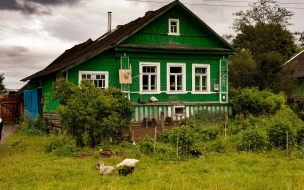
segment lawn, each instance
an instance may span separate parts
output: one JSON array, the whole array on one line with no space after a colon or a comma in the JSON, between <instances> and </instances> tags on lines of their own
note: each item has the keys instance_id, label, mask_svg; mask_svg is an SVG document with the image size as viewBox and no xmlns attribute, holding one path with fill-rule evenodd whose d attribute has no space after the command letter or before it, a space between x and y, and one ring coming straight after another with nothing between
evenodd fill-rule
<instances>
[{"instance_id":1,"label":"lawn","mask_svg":"<svg viewBox=\"0 0 304 190\"><path fill-rule=\"evenodd\" d=\"M98 148L94 149L80 149L79 156L73 157L59 157L52 153L45 153L45 146L49 141L49 136L41 134L37 135L19 132L7 138L5 144L1 145L0 154L0 162L1 166L0 175L0 190L13 189L19 190L24 189L98 189L149 190L172 189L176 190L181 189L263 189L304 189L304 159L299 151L292 151L290 156L286 156L285 151L277 150L256 153L252 152L231 152L221 154L213 152L204 153L205 158L196 158L188 156L172 157L162 154L153 154L145 155L140 152L136 145L132 148L128 149L124 149L118 146L113 148L120 154L106 158L101 158L98 152ZM107 165L115 166L126 158L135 158L140 160L136 166L134 173L125 177L119 176L117 171L112 175L105 176L99 174L99 172L95 167L96 163L101 160Z\"/></svg>"}]
</instances>

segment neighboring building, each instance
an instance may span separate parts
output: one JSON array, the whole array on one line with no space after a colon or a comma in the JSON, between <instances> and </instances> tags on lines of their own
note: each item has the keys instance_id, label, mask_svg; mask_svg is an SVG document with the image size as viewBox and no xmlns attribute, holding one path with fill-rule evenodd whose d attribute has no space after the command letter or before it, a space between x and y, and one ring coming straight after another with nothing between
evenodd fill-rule
<instances>
[{"instance_id":1,"label":"neighboring building","mask_svg":"<svg viewBox=\"0 0 304 190\"><path fill-rule=\"evenodd\" d=\"M93 80L97 87L104 88L111 86L120 88L133 103L135 111L133 122L140 122L146 117L151 118L159 116L162 110L166 117L177 119L188 117L193 114L196 109L223 110L229 113L228 104L228 97L227 58L235 52L232 46L223 39L180 2L177 0L155 11L149 11L142 17L111 30L110 25L107 33L94 41L89 40L66 51L44 69L21 80L30 82L30 89L24 92L25 101L32 100L27 108L34 114L40 113L47 117L53 115L60 101L52 101L52 83L58 78L63 77L77 85L84 79ZM152 96L159 100L153 103L149 101ZM140 100L147 100L144 105ZM108 19L111 20L111 12Z\"/></svg>"},{"instance_id":2,"label":"neighboring building","mask_svg":"<svg viewBox=\"0 0 304 190\"><path fill-rule=\"evenodd\" d=\"M301 104L300 109L303 109L304 99L304 50L303 50L300 52L285 63L286 64L295 64L295 73L294 73L298 80L298 85L297 89L293 90L293 92L292 96L288 98L288 101L291 102Z\"/></svg>"}]
</instances>

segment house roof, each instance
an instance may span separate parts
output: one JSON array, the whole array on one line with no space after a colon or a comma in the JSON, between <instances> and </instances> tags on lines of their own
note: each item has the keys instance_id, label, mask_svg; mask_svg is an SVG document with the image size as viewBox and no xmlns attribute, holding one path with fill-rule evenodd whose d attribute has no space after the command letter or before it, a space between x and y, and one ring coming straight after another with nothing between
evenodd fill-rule
<instances>
[{"instance_id":1,"label":"house roof","mask_svg":"<svg viewBox=\"0 0 304 190\"><path fill-rule=\"evenodd\" d=\"M181 3L177 0L176 0L168 4L155 11L148 11L144 16L137 19L119 27L115 30L106 33L95 41L93 41L90 39L83 43L77 45L72 48L67 50L49 65L42 70L36 73L21 80L21 81L25 81L33 79L56 72L64 70L67 70L73 66L78 65L91 58L109 49L116 47L123 41L154 20L178 4L191 14L206 27L216 36L224 42L230 49L216 48L211 48L193 47L182 45L169 45L165 46L149 45L134 45L129 44L129 47L137 48L150 49L182 50L193 51L207 51L211 50L218 51L234 51L232 46L217 34L207 25L187 8ZM128 47L128 44L119 46L122 47Z\"/></svg>"},{"instance_id":2,"label":"house roof","mask_svg":"<svg viewBox=\"0 0 304 190\"><path fill-rule=\"evenodd\" d=\"M304 50L303 50L300 52L285 63L286 64L290 62L295 63L297 64L296 71L295 75L296 75L297 78L303 78L304 76Z\"/></svg>"}]
</instances>

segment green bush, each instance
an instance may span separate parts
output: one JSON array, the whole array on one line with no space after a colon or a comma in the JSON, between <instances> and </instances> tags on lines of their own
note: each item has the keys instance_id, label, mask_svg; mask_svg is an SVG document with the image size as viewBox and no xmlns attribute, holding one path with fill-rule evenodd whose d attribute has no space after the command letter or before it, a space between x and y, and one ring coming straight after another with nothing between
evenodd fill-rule
<instances>
[{"instance_id":1,"label":"green bush","mask_svg":"<svg viewBox=\"0 0 304 190\"><path fill-rule=\"evenodd\" d=\"M226 115L225 111L219 110L209 110L205 109L203 110L196 110L193 116L189 117L191 118L189 119L193 121L189 123L193 124L191 125L194 126L202 126L202 125L206 126L214 124L222 123L224 121L225 113Z\"/></svg>"},{"instance_id":2,"label":"green bush","mask_svg":"<svg viewBox=\"0 0 304 190\"><path fill-rule=\"evenodd\" d=\"M239 133L239 139L237 149L243 151L256 151L264 149L266 147L267 147L268 142L267 139L267 134L265 130L259 129L246 129Z\"/></svg>"},{"instance_id":3,"label":"green bush","mask_svg":"<svg viewBox=\"0 0 304 190\"><path fill-rule=\"evenodd\" d=\"M53 132L53 133L50 134L50 142L46 144L45 151L47 153L51 153L52 151L55 155L60 156L76 156L77 154L77 148L75 139L72 138L66 134L62 133L58 133L58 134Z\"/></svg>"},{"instance_id":4,"label":"green bush","mask_svg":"<svg viewBox=\"0 0 304 190\"><path fill-rule=\"evenodd\" d=\"M178 126L180 127L175 127L170 130L165 130L164 133L159 136L159 140L165 143L169 143L173 145L175 147L178 145L180 153L182 153L183 154L188 152L191 148L195 141L195 132L192 128L185 126Z\"/></svg>"},{"instance_id":5,"label":"green bush","mask_svg":"<svg viewBox=\"0 0 304 190\"><path fill-rule=\"evenodd\" d=\"M129 129L134 111L130 101L126 98L124 93L120 90L112 87L103 90L95 87L95 86L91 81L85 80L82 81L80 87L76 86L70 82L64 80L60 80L53 84L54 94L54 99L60 99L61 103L57 110L60 116L60 121L63 128L70 135L76 139L77 145L84 146L94 147L102 142L111 140L112 143L118 143L121 141L117 137L125 131Z\"/></svg>"},{"instance_id":6,"label":"green bush","mask_svg":"<svg viewBox=\"0 0 304 190\"><path fill-rule=\"evenodd\" d=\"M21 131L33 133L47 132L48 133L51 131L52 127L46 118L44 118L40 115L39 114L35 120L34 120L30 114L28 110L25 110L23 114L21 115L20 120L20 125Z\"/></svg>"},{"instance_id":7,"label":"green bush","mask_svg":"<svg viewBox=\"0 0 304 190\"><path fill-rule=\"evenodd\" d=\"M247 117L251 114L256 115L254 116L265 114L273 114L282 108L284 108L284 105L286 101L285 95L282 93L276 95L269 90L266 89L262 91L259 91L257 87L249 88L248 87L243 89L239 88L238 89L230 88L229 93L229 102L236 114L245 115L243 116Z\"/></svg>"},{"instance_id":8,"label":"green bush","mask_svg":"<svg viewBox=\"0 0 304 190\"><path fill-rule=\"evenodd\" d=\"M304 125L302 125L297 131L296 137L297 145L301 147L304 145Z\"/></svg>"},{"instance_id":9,"label":"green bush","mask_svg":"<svg viewBox=\"0 0 304 190\"><path fill-rule=\"evenodd\" d=\"M226 152L226 147L227 145L224 139L222 138L217 138L216 140L212 141L211 141L208 143L206 143L206 147L205 148L207 152L211 152L224 153Z\"/></svg>"},{"instance_id":10,"label":"green bush","mask_svg":"<svg viewBox=\"0 0 304 190\"><path fill-rule=\"evenodd\" d=\"M154 150L154 139L147 135L145 135L143 139L138 143L139 145L140 150L142 153L147 154L152 153Z\"/></svg>"},{"instance_id":11,"label":"green bush","mask_svg":"<svg viewBox=\"0 0 304 190\"><path fill-rule=\"evenodd\" d=\"M287 108L281 110L274 115L269 122L267 129L268 137L268 139L271 144L272 145L277 148L286 148L286 139L287 141L286 135L287 130L288 132L288 141L290 145L294 145L296 142L297 129L298 129L302 122L302 121L298 119L296 115L291 109Z\"/></svg>"},{"instance_id":12,"label":"green bush","mask_svg":"<svg viewBox=\"0 0 304 190\"><path fill-rule=\"evenodd\" d=\"M250 115L251 116L246 118L242 115L236 115L235 118L229 120L227 128L227 134L230 135L235 135L244 130L249 129L262 128L266 128L267 123L269 119L269 117L267 116L263 116L257 117Z\"/></svg>"},{"instance_id":13,"label":"green bush","mask_svg":"<svg viewBox=\"0 0 304 190\"><path fill-rule=\"evenodd\" d=\"M202 127L200 131L199 132L200 135L199 136L201 140L206 141L215 140L218 136L220 134L220 130L219 126L209 126L207 127Z\"/></svg>"}]
</instances>

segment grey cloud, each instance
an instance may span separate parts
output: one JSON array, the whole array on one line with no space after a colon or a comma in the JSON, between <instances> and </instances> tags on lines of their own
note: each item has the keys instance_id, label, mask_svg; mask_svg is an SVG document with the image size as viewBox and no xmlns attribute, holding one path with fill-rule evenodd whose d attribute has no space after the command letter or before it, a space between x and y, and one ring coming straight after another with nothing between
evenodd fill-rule
<instances>
[{"instance_id":1,"label":"grey cloud","mask_svg":"<svg viewBox=\"0 0 304 190\"><path fill-rule=\"evenodd\" d=\"M19 56L19 55L29 51L26 47L20 46L8 46L10 47L4 46L0 46L0 55L2 56L15 57Z\"/></svg>"},{"instance_id":2,"label":"grey cloud","mask_svg":"<svg viewBox=\"0 0 304 190\"><path fill-rule=\"evenodd\" d=\"M58 6L71 5L69 6L76 5L83 0L1 0L0 6L0 10L19 11L24 14L28 15L33 14L50 14L51 12L48 6Z\"/></svg>"}]
</instances>

